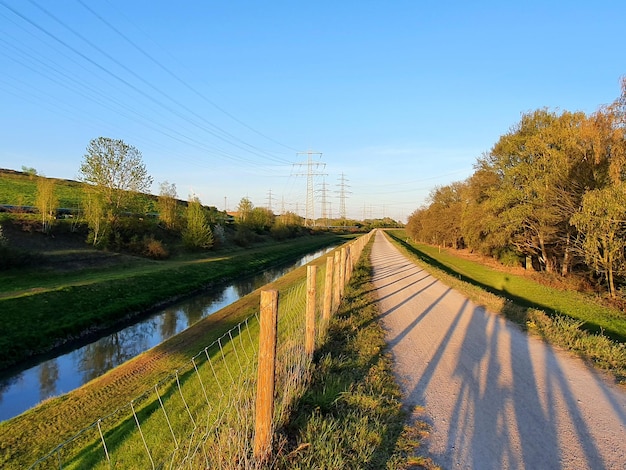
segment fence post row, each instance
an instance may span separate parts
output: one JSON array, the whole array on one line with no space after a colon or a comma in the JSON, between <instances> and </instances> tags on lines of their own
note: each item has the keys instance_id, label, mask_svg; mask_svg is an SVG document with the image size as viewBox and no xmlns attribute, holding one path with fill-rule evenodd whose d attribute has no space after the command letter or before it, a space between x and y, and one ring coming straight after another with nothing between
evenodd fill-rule
<instances>
[{"instance_id":1,"label":"fence post row","mask_svg":"<svg viewBox=\"0 0 626 470\"><path fill-rule=\"evenodd\" d=\"M259 353L254 444L254 457L257 462L268 461L271 451L273 427L274 393L275 388L278 310L278 290L261 291ZM322 321L327 322L333 313L337 311L346 284L350 279L354 265L364 246L369 240L373 232L359 238L347 246L335 251L334 256L327 256L323 300ZM305 353L312 356L315 346L315 337L317 266L311 265L307 267L307 279L305 323Z\"/></svg>"}]
</instances>

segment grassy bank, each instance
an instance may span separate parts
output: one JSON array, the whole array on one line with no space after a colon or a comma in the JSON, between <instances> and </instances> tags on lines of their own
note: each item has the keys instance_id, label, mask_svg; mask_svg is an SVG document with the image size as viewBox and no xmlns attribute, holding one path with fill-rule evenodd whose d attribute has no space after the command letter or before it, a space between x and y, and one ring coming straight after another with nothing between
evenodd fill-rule
<instances>
[{"instance_id":1,"label":"grassy bank","mask_svg":"<svg viewBox=\"0 0 626 470\"><path fill-rule=\"evenodd\" d=\"M0 467L9 469L26 468L36 460L99 419L112 413L140 396L173 371L182 370L188 366L191 358L244 319L258 311L260 294L257 290L233 304L202 320L183 332L95 380L68 394L50 399L16 418L0 423ZM134 452L142 453L142 445L131 441L129 435L137 429L131 415L117 428L106 435L110 447L129 447L126 459ZM306 269L302 267L288 274L265 288L273 288L283 291L301 283L306 276ZM203 397L205 392L191 373L181 375L181 383L190 406L192 401ZM87 447L76 464L80 469L96 458L102 460L102 449L95 438L94 448ZM155 412L155 398L152 394L151 401L141 403L135 402L143 423ZM183 406L179 412L171 413L170 419L176 431L177 423L185 418L186 414ZM178 393L163 394L163 400L175 400ZM219 397L209 386L205 381L206 393ZM325 259L321 258L313 263L323 267ZM162 427L168 424L159 423Z\"/></svg>"},{"instance_id":2,"label":"grassy bank","mask_svg":"<svg viewBox=\"0 0 626 470\"><path fill-rule=\"evenodd\" d=\"M391 358L386 349L383 329L377 321L378 311L376 306L369 259L371 243L365 250L346 289L344 298L337 314L331 321L326 340L315 354L310 385L294 409L290 422L282 431L277 446L280 454L276 468L293 469L371 469L436 468L429 459L418 455L420 438L428 432L426 424L419 419L419 410L410 410L411 416L402 408L400 390L393 375Z\"/></svg>"},{"instance_id":3,"label":"grassy bank","mask_svg":"<svg viewBox=\"0 0 626 470\"><path fill-rule=\"evenodd\" d=\"M452 252L425 245L409 243L403 231L389 231L392 240L411 257L426 267L428 271L452 287L462 292L474 301L485 306L492 311L501 313L524 328L541 336L551 343L568 349L593 363L596 367L611 372L618 382L626 383L626 314L616 309L611 309L580 293L547 287L528 278L493 269L479 263L458 257Z\"/></svg>"},{"instance_id":4,"label":"grassy bank","mask_svg":"<svg viewBox=\"0 0 626 470\"><path fill-rule=\"evenodd\" d=\"M173 299L188 295L215 284L229 281L244 274L251 274L325 246L340 242L341 238L332 233L300 238L280 243L272 243L246 250L242 249L180 260L156 261L138 260L114 265L106 268L77 272L64 272L29 270L4 272L0 274L0 317L3 327L0 331L0 369L16 364L33 355L47 351L67 341L81 337L86 333L104 329Z\"/></svg>"},{"instance_id":5,"label":"grassy bank","mask_svg":"<svg viewBox=\"0 0 626 470\"><path fill-rule=\"evenodd\" d=\"M279 431L275 453L269 468L316 468L324 469L347 468L435 468L428 459L414 455L420 439L427 431L426 425L418 420L419 410L411 410L411 425L406 425L407 412L402 409L399 389L393 377L390 358L385 349L384 333L376 321L377 316L367 264L359 264L345 293L341 306L331 322L328 335L320 341L321 349L315 354L312 383L292 412L292 417ZM165 373L177 370L196 353L258 308L260 292L256 291L162 344L67 395L49 400L21 416L0 424L0 466L10 469L24 468L75 433L150 389ZM169 437L168 426L177 434L187 435L180 428L184 426L187 403L193 411L195 401L203 401L203 396L220 397L217 389L207 380L200 386L193 373L183 373L180 378L186 403L173 403L181 399L175 388L161 391L171 420L166 423L153 393L149 401L135 400L137 415L145 435L153 449L163 450L165 442L152 441L155 435ZM131 414L116 428L105 432L108 448L115 449L114 467L132 468L134 463L145 460L145 453ZM108 468L103 462L103 450L98 434L91 434L84 451L62 468ZM304 267L290 273L266 288L278 289L282 296L288 296L294 286L302 285L307 272ZM227 454L238 458L248 450L238 447L227 449ZM319 279L324 279L325 258L313 262L320 267ZM250 332L255 339L259 334L256 322ZM233 468L233 459L224 460L224 468ZM250 468L243 459L237 468ZM237 410L234 417L243 418L243 410ZM215 377L225 374L216 366ZM219 415L223 412L218 408L210 411ZM237 427L228 427L230 436ZM361 258L368 262L367 250ZM223 353L230 355L227 344ZM226 404L232 412L232 402Z\"/></svg>"}]
</instances>

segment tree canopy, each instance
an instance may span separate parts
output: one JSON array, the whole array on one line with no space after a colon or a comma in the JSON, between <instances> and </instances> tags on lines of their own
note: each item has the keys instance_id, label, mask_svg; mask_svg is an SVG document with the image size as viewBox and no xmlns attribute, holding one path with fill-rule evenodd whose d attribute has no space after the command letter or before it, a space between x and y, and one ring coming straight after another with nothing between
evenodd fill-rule
<instances>
[{"instance_id":1,"label":"tree canopy","mask_svg":"<svg viewBox=\"0 0 626 470\"><path fill-rule=\"evenodd\" d=\"M611 295L615 293L615 276L625 276L626 216L623 212L626 203L626 80L622 80L622 95L613 103L589 115L581 112L557 112L541 109L523 114L519 123L499 138L490 151L478 158L473 175L464 181L436 188L431 192L426 205L418 209L408 218L407 229L413 238L423 242L466 248L496 257L512 253L529 267L565 275L575 266L586 266L605 279Z\"/></svg>"}]
</instances>

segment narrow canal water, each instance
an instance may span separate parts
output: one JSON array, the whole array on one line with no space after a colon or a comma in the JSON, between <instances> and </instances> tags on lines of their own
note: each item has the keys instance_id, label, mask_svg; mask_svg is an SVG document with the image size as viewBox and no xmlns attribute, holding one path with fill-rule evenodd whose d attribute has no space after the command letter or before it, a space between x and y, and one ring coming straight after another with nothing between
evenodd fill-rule
<instances>
[{"instance_id":1,"label":"narrow canal water","mask_svg":"<svg viewBox=\"0 0 626 470\"><path fill-rule=\"evenodd\" d=\"M47 398L69 392L184 330L201 319L221 309L258 288L281 277L287 273L333 250L334 245L307 255L294 262L267 270L253 277L249 277L232 283L224 287L206 292L167 307L132 325L123 328L82 347L42 362L37 365L9 376L0 378L0 421L19 415Z\"/></svg>"}]
</instances>

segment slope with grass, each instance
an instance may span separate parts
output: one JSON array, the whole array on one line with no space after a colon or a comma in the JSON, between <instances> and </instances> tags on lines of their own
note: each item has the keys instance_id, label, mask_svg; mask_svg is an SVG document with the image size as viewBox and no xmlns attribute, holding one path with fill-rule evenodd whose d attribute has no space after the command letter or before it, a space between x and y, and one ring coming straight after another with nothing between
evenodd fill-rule
<instances>
[{"instance_id":1,"label":"slope with grass","mask_svg":"<svg viewBox=\"0 0 626 470\"><path fill-rule=\"evenodd\" d=\"M0 272L0 317L4 326L0 331L0 369L16 364L28 357L48 351L62 344L113 326L173 300L234 278L255 273L323 247L339 243L342 237L331 234L304 237L279 243L267 243L251 249L241 249L164 261L153 261L130 257L121 257L119 263L102 268L64 272L34 269Z\"/></svg>"}]
</instances>

